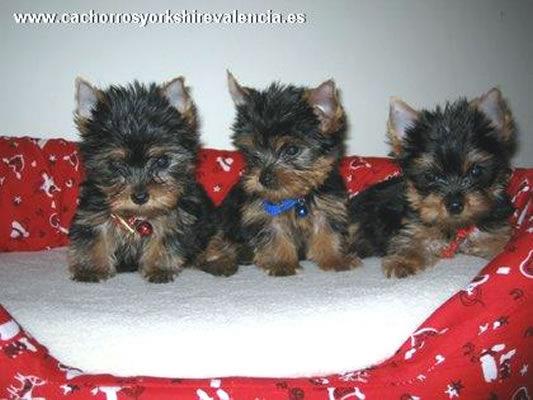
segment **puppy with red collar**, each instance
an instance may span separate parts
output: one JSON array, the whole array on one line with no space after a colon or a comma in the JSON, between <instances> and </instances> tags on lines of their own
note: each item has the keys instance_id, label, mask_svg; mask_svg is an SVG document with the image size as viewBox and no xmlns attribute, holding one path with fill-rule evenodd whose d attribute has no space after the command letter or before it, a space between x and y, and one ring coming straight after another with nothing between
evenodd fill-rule
<instances>
[{"instance_id":1,"label":"puppy with red collar","mask_svg":"<svg viewBox=\"0 0 533 400\"><path fill-rule=\"evenodd\" d=\"M511 112L498 89L492 89L487 93L470 101L462 99L431 111L425 110L418 111L396 98L391 99L388 132L393 156L404 171L402 176L379 184L353 198L350 205L351 237L351 250L360 257L383 256L383 269L387 276L405 277L416 273L436 263L440 258L451 257L458 252L490 259L502 250L510 238L512 230L508 220L512 212L512 206L506 192L510 171L510 161L515 148L515 129Z\"/></svg>"}]
</instances>

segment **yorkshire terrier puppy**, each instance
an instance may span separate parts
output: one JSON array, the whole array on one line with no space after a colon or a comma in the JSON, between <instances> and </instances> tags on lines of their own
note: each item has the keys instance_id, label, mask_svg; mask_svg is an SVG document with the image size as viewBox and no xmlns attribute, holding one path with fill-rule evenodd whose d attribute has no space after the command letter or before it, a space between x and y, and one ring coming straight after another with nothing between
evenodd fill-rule
<instances>
[{"instance_id":1,"label":"yorkshire terrier puppy","mask_svg":"<svg viewBox=\"0 0 533 400\"><path fill-rule=\"evenodd\" d=\"M464 98L432 111L416 111L398 98L391 98L388 133L393 155L403 170L403 176L376 185L352 199L350 209L352 250L361 257L384 256L382 264L386 276L407 277L435 264L441 257L451 257L457 252L490 259L502 250L509 239L512 231L508 219L512 212L512 206L505 189L510 175L510 162L515 146L515 129L511 112L498 89L493 90L469 102Z\"/></svg>"},{"instance_id":2,"label":"yorkshire terrier puppy","mask_svg":"<svg viewBox=\"0 0 533 400\"><path fill-rule=\"evenodd\" d=\"M170 282L180 268L193 263L208 242L211 204L203 189L195 182L195 164L199 143L196 108L184 84L184 79L180 77L162 85L143 85L136 82L126 87L112 86L106 90L97 89L79 77L76 81L76 101L75 121L81 136L80 151L85 164L86 178L80 189L79 205L70 230L70 246L68 254L69 269L73 279L78 281L97 282L111 277L118 272L138 270L147 281L157 283Z\"/></svg>"},{"instance_id":3,"label":"yorkshire terrier puppy","mask_svg":"<svg viewBox=\"0 0 533 400\"><path fill-rule=\"evenodd\" d=\"M300 266L298 261L305 258L316 262L321 269L338 271L349 269L358 263L347 254L347 196L344 183L338 171L338 164L343 155L346 126L345 117L334 82L330 80L313 89L275 84L262 91L242 86L228 73L229 88L237 113L233 128L232 142L245 158L246 168L238 185L234 187L219 209L223 232L216 238L219 257L214 254L211 258L216 264L221 259L228 270L235 269L237 263L253 262L273 276L294 275ZM242 251L239 259L237 248ZM250 259L243 259L244 255L249 255Z\"/></svg>"}]
</instances>

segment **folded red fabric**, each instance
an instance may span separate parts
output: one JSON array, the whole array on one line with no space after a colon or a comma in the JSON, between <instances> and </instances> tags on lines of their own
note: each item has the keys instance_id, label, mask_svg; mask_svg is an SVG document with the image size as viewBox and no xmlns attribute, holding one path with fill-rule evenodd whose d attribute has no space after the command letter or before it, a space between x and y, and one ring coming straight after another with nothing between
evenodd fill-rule
<instances>
[{"instance_id":1,"label":"folded red fabric","mask_svg":"<svg viewBox=\"0 0 533 400\"><path fill-rule=\"evenodd\" d=\"M41 140L28 137L16 138L0 136L0 251L34 251L67 245L68 228L75 212L79 185L83 178L83 169L76 143L59 139ZM205 149L199 153L197 178L215 203L219 204L238 180L244 164L242 156L236 151ZM340 167L350 193L355 194L374 183L399 173L398 169L389 158L355 157L344 158Z\"/></svg>"},{"instance_id":2,"label":"folded red fabric","mask_svg":"<svg viewBox=\"0 0 533 400\"><path fill-rule=\"evenodd\" d=\"M75 211L79 184L82 179L82 170L76 144L61 139L47 140L39 140L27 137L21 138L0 137L0 251L25 251L46 249L66 245L68 228Z\"/></svg>"}]
</instances>

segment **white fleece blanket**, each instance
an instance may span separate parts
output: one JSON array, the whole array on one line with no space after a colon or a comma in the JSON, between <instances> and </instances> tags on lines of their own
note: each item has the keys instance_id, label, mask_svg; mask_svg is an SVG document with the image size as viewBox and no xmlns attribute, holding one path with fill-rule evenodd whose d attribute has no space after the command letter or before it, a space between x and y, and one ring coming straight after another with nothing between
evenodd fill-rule
<instances>
[{"instance_id":1,"label":"white fleece blanket","mask_svg":"<svg viewBox=\"0 0 533 400\"><path fill-rule=\"evenodd\" d=\"M75 283L67 279L65 249L45 252L0 254L0 301L15 318L62 362L91 373L110 373L118 375L143 375L177 377L248 376L301 376L335 373L366 367L381 361L394 353L403 342L443 301L467 284L487 262L482 259L460 256L450 261L442 261L435 267L417 276L402 280L384 278L377 259L369 259L357 270L339 273L319 271L312 263L303 263L304 269L296 277L271 278L255 267L243 267L231 278L219 278L194 270L186 270L171 284L158 285L145 283L138 274L122 274L104 283L96 284Z\"/></svg>"}]
</instances>

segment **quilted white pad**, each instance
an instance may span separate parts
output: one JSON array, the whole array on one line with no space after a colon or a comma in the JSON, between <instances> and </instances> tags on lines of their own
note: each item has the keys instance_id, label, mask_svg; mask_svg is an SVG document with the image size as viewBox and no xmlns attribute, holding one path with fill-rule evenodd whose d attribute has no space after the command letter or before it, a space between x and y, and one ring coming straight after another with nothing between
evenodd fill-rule
<instances>
[{"instance_id":1,"label":"quilted white pad","mask_svg":"<svg viewBox=\"0 0 533 400\"><path fill-rule=\"evenodd\" d=\"M303 263L304 268L296 277L270 278L254 266L243 267L231 278L218 278L196 270L185 270L170 284L158 285L145 283L137 273L122 274L102 284L83 284L67 280L65 248L47 252L0 254L0 301L17 320L61 361L91 373L111 373L117 375L144 375L177 377L246 376L301 376L334 373L367 367L392 355L402 343L441 303L468 283L486 263L483 259L462 256L440 262L437 266L417 276L402 280L384 278L377 259L367 259L360 269L338 273L320 271L312 263Z\"/></svg>"}]
</instances>

